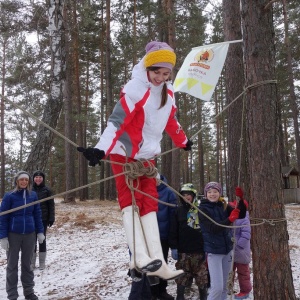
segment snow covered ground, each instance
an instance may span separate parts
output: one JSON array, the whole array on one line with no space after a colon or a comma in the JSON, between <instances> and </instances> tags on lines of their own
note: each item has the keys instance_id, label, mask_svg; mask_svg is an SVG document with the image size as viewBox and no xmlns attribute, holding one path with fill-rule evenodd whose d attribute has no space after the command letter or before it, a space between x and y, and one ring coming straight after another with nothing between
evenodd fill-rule
<instances>
[{"instance_id":1,"label":"snow covered ground","mask_svg":"<svg viewBox=\"0 0 300 300\"><path fill-rule=\"evenodd\" d=\"M93 201L79 202L73 205L67 205L56 199L56 223L48 230L47 239L48 249L46 263L46 269L42 271L35 269L35 290L40 300L106 300L127 299L130 291L131 280L127 275L129 258L127 245L125 241L124 232L121 223L121 214L117 202L107 201ZM300 217L300 206L290 205L285 208L288 221L288 227L290 239L290 252L292 264L294 283L297 297L300 297L300 225L298 221ZM6 258L5 252L1 248L0 253L0 300L6 299L5 282ZM199 299L194 284L186 296L186 299L193 300ZM167 291L176 297L176 288L175 281L170 281ZM19 299L23 300L22 286L19 282ZM170 256L169 263L174 268L174 262ZM253 299L252 295L247 299Z\"/></svg>"}]
</instances>

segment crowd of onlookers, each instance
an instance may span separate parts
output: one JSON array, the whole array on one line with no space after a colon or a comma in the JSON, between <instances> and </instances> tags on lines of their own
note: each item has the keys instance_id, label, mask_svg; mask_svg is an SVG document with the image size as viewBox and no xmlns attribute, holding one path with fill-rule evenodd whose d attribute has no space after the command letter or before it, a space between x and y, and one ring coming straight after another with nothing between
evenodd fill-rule
<instances>
[{"instance_id":1,"label":"crowd of onlookers","mask_svg":"<svg viewBox=\"0 0 300 300\"><path fill-rule=\"evenodd\" d=\"M229 272L236 272L239 284L240 291L235 293L234 299L247 299L252 288L249 265L251 258L250 244L251 232L247 201L243 199L243 192L240 187L236 187L235 192L238 199L228 203L222 198L222 189L219 183L211 182L206 185L200 201L197 196L197 192L192 183L183 184L179 192L181 196L179 199L173 191L165 185L166 179L163 175L160 175L157 188L160 202L158 208L157 217L161 242L165 260L167 263L169 250L173 259L176 260L176 269L185 272L176 278L177 290L176 300L183 300L187 289L191 287L193 281L198 286L200 300L226 300L229 292L228 288ZM131 291L128 300L151 300L162 299L171 300L175 298L167 292L167 281L162 279L154 280L145 273L138 277L133 275ZM235 238L235 243L231 242L233 234ZM173 204L172 207L162 203ZM228 227L233 224L233 229ZM223 227L219 225L228 225Z\"/></svg>"}]
</instances>

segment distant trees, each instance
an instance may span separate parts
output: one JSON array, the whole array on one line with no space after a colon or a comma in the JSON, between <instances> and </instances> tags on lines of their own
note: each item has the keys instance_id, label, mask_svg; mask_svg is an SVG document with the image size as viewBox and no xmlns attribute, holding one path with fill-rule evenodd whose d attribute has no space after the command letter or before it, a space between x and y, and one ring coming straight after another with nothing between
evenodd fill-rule
<instances>
[{"instance_id":1,"label":"distant trees","mask_svg":"<svg viewBox=\"0 0 300 300\"><path fill-rule=\"evenodd\" d=\"M208 12L207 7L208 1L185 1L181 0L137 1L50 1L50 11L46 2L37 4L32 1L1 1L1 7L12 13L15 21L8 25L18 29L18 34L10 35L8 47L4 53L5 25L0 30L1 52L7 55L0 55L2 103L1 126L1 188L4 193L8 170L25 168L30 171L40 168L45 170L52 185L58 193L110 176L110 165L105 163L100 167L90 168L82 156L77 153L75 147L50 131L34 119L21 113L5 101L5 96L17 103L78 145L86 147L95 145L119 96L122 86L130 79L132 67L145 53L144 48L147 42L154 39L168 42L176 49L177 61L174 76L192 47L241 38L240 25L240 15L238 1L226 1ZM189 138L205 126L193 140L194 146L191 154L176 150L157 158L159 171L166 175L170 184L178 189L181 182L193 182L201 193L207 180L216 180L222 182L229 196L233 195L233 186L237 184L242 115L242 98L235 103L215 122L211 123L212 117L219 112L243 90L244 84L241 44L231 44L229 50L225 68L210 104L183 93L176 93L179 119ZM299 162L296 125L299 120L299 88L294 86L294 107L290 105L291 94L290 83L299 80L298 62L300 54L296 46L299 38L298 9L296 1L290 1L287 5L289 27L284 34L283 27L276 26L276 74L281 110L281 127L280 160L295 165ZM77 197L82 200L91 198L116 199L113 179L68 196L65 200L72 201ZM247 186L249 179L247 152L249 138L244 131L243 138L241 181L249 193ZM283 20L283 6L278 2L274 3L275 25ZM49 33L49 12L54 18L53 25L60 25L60 31L56 28ZM165 137L162 143L163 152L172 148L171 140ZM288 34L291 57L289 64L284 37ZM27 44L28 33L37 37L36 44ZM287 69L294 78L289 82ZM209 22L211 30L206 31Z\"/></svg>"}]
</instances>

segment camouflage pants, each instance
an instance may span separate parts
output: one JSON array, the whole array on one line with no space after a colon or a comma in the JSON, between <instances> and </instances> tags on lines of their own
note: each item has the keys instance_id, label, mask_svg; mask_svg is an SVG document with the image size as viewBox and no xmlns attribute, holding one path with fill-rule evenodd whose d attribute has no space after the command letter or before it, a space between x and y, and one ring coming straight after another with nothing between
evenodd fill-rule
<instances>
[{"instance_id":1,"label":"camouflage pants","mask_svg":"<svg viewBox=\"0 0 300 300\"><path fill-rule=\"evenodd\" d=\"M204 252L203 254L193 253L194 254L178 253L178 260L175 265L177 270L181 269L185 272L182 276L175 280L177 285L181 285L186 287L191 285L193 281L193 278L195 278L195 283L199 288L204 288L208 286L208 273L206 261Z\"/></svg>"}]
</instances>

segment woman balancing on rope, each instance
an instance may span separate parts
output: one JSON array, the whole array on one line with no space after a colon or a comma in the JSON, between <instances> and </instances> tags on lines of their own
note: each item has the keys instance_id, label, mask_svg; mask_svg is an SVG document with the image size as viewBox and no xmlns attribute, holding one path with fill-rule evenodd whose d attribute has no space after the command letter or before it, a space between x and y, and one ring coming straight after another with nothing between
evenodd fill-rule
<instances>
[{"instance_id":1,"label":"woman balancing on rope","mask_svg":"<svg viewBox=\"0 0 300 300\"><path fill-rule=\"evenodd\" d=\"M144 166L154 165L154 157L161 153L160 143L165 129L176 146L187 151L191 149L192 143L186 136L176 118L176 109L173 88L169 81L171 73L176 61L176 56L173 50L167 43L152 41L146 45L146 54L143 58L133 69L132 78L123 88L121 97L108 120L108 124L95 148L86 148L78 147L78 151L82 152L91 166L95 166L102 159L109 155L112 162L112 170L115 175L123 172L123 166L117 163L123 164L145 159ZM138 192L133 192L139 210L140 220L136 211L133 210L132 196L131 191L127 185L125 175L115 177L119 204L122 211L123 221L127 240L132 256L130 267L145 273L149 276L157 276L163 279L168 280L176 278L182 274L182 270L172 271L167 265L164 259L160 242L156 213L159 205L152 198ZM134 186L153 197L158 198L155 175L150 178L144 174L134 181Z\"/></svg>"}]
</instances>

